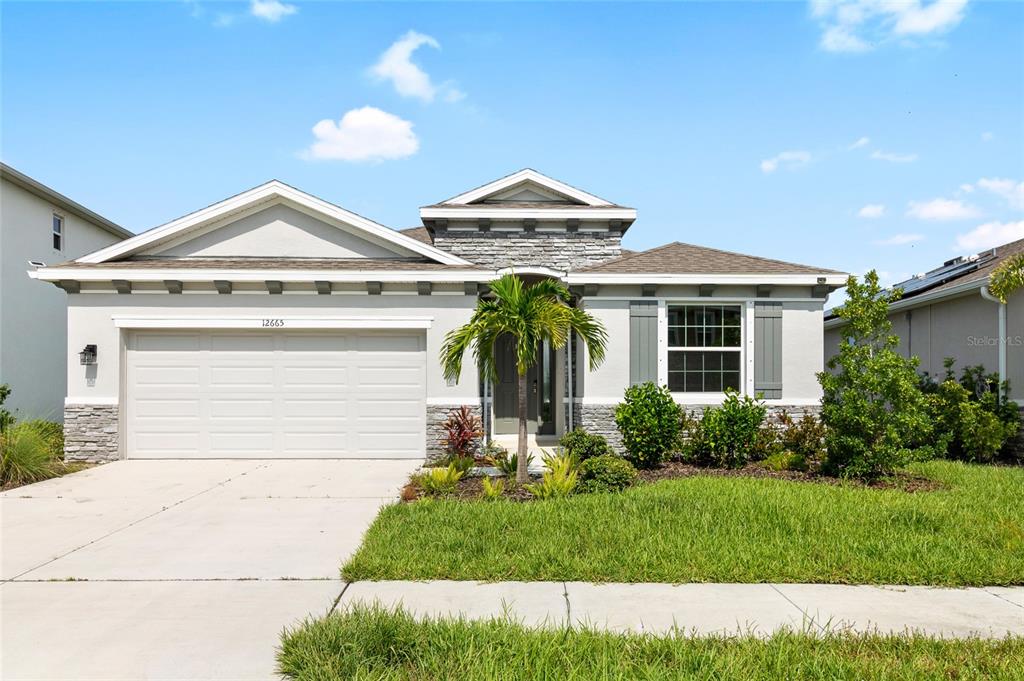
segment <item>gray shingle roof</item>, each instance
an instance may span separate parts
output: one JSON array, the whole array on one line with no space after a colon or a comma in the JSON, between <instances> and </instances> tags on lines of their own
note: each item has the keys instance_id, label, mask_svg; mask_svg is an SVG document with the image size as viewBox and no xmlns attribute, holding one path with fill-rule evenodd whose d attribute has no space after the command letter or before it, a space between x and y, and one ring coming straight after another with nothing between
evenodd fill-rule
<instances>
[{"instance_id":1,"label":"gray shingle roof","mask_svg":"<svg viewBox=\"0 0 1024 681\"><path fill-rule=\"evenodd\" d=\"M654 274L838 274L836 270L792 263L677 242L673 242L656 248L626 255L583 268L578 271L591 273Z\"/></svg>"},{"instance_id":2,"label":"gray shingle roof","mask_svg":"<svg viewBox=\"0 0 1024 681\"><path fill-rule=\"evenodd\" d=\"M979 282L986 281L993 270L997 267L1007 258L1018 253L1024 252L1024 238L995 248L995 258L986 261L977 269L965 273L959 277L947 281L938 286L915 291L904 298L911 298L922 293L940 291L963 285L972 282Z\"/></svg>"}]
</instances>

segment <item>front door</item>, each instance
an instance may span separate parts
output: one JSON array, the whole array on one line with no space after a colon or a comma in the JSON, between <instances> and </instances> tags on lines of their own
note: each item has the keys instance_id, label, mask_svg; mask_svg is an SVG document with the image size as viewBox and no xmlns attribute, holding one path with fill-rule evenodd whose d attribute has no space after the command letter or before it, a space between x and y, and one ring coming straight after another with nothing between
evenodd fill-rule
<instances>
[{"instance_id":1,"label":"front door","mask_svg":"<svg viewBox=\"0 0 1024 681\"><path fill-rule=\"evenodd\" d=\"M518 377L513 339L509 336L503 336L496 342L495 355L498 379L494 387L494 434L516 434L518 426ZM554 380L553 364L554 354L545 342L538 353L538 362L528 370L526 379L527 387L527 433L554 433L553 408Z\"/></svg>"}]
</instances>

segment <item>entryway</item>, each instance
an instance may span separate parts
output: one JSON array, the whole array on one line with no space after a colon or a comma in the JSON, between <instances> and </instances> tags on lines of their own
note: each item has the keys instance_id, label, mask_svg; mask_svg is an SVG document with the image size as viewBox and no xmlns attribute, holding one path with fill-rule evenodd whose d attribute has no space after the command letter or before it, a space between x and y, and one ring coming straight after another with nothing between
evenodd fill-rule
<instances>
[{"instance_id":1,"label":"entryway","mask_svg":"<svg viewBox=\"0 0 1024 681\"><path fill-rule=\"evenodd\" d=\"M555 435L555 409L556 393L555 354L549 343L544 341L538 349L538 361L528 371L526 379L528 393L527 398L527 433L533 435ZM514 342L511 336L503 336L496 342L495 355L498 377L494 385L494 436L518 433L518 376Z\"/></svg>"}]
</instances>

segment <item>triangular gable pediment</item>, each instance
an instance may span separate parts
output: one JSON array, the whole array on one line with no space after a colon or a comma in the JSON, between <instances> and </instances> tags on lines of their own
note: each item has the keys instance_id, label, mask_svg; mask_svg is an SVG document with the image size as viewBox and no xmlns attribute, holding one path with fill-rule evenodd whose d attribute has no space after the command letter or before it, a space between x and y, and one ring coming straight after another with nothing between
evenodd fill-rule
<instances>
[{"instance_id":1,"label":"triangular gable pediment","mask_svg":"<svg viewBox=\"0 0 1024 681\"><path fill-rule=\"evenodd\" d=\"M544 203L577 205L583 207L608 207L614 204L531 169L525 169L446 200L438 205L447 206L458 206L501 203Z\"/></svg>"},{"instance_id":2,"label":"triangular gable pediment","mask_svg":"<svg viewBox=\"0 0 1024 681\"><path fill-rule=\"evenodd\" d=\"M427 258L443 264L466 265L467 261L277 181L272 181L253 189L78 259L81 263L100 263L141 255L284 256L290 249L296 251L296 257L412 257Z\"/></svg>"}]
</instances>

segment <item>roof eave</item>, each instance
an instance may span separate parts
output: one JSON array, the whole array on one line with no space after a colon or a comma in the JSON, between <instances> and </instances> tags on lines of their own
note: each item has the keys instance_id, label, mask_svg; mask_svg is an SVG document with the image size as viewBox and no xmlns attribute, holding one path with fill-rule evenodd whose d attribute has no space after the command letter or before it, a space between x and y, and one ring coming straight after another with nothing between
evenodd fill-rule
<instances>
[{"instance_id":1,"label":"roof eave","mask_svg":"<svg viewBox=\"0 0 1024 681\"><path fill-rule=\"evenodd\" d=\"M711 273L707 274L691 273L611 273L589 272L570 272L567 276L567 284L661 284L666 285L721 284L754 285L761 284L825 286L840 287L846 283L846 275L839 273L766 273L762 274L750 273Z\"/></svg>"}]
</instances>

